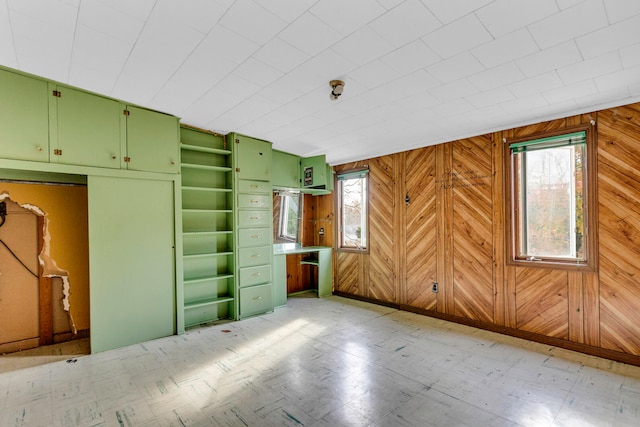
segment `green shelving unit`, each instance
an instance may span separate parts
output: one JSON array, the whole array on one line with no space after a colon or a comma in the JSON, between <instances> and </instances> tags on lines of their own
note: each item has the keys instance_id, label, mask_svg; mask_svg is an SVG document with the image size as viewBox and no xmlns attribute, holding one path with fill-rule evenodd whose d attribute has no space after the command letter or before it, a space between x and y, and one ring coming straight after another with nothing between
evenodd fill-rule
<instances>
[{"instance_id":1,"label":"green shelving unit","mask_svg":"<svg viewBox=\"0 0 640 427\"><path fill-rule=\"evenodd\" d=\"M234 218L232 145L227 143L225 136L183 126L181 130L181 149L183 248L184 317L185 328L226 318L236 319L236 299L234 265Z\"/></svg>"}]
</instances>

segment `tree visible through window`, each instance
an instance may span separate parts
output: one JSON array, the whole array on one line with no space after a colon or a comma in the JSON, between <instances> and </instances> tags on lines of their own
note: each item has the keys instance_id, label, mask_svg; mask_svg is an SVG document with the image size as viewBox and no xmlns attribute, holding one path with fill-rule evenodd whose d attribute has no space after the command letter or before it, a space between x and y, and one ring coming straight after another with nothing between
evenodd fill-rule
<instances>
[{"instance_id":1,"label":"tree visible through window","mask_svg":"<svg viewBox=\"0 0 640 427\"><path fill-rule=\"evenodd\" d=\"M593 149L590 145L589 129L531 140L513 142L508 145L511 189L511 230L512 262L533 262L552 265L569 264L594 267L590 256L594 248L589 248L587 235L594 227L589 227L590 208L595 205L591 195L588 168L596 166L588 161L588 156Z\"/></svg>"},{"instance_id":2,"label":"tree visible through window","mask_svg":"<svg viewBox=\"0 0 640 427\"><path fill-rule=\"evenodd\" d=\"M368 198L367 194L368 188L367 175L368 169L354 172L338 174L339 206L340 215L339 216L339 244L341 249L349 249L366 250L367 246L367 204Z\"/></svg>"}]
</instances>

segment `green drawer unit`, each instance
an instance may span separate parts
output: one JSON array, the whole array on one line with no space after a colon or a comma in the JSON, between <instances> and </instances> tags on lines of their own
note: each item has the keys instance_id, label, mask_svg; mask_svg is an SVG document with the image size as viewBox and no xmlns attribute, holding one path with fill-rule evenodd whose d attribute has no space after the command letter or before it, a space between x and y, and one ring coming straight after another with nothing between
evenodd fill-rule
<instances>
[{"instance_id":1,"label":"green drawer unit","mask_svg":"<svg viewBox=\"0 0 640 427\"><path fill-rule=\"evenodd\" d=\"M264 313L273 309L272 286L269 282L268 284L254 286L245 288L241 288L239 292L240 296L240 312L243 317Z\"/></svg>"},{"instance_id":2,"label":"green drawer unit","mask_svg":"<svg viewBox=\"0 0 640 427\"><path fill-rule=\"evenodd\" d=\"M268 263L273 249L271 244L267 246L259 247L240 248L238 251L238 265L240 268L261 265Z\"/></svg>"},{"instance_id":3,"label":"green drawer unit","mask_svg":"<svg viewBox=\"0 0 640 427\"><path fill-rule=\"evenodd\" d=\"M238 182L238 186L237 191L240 193L266 193L270 194L272 191L271 183L262 181L245 180L241 179Z\"/></svg>"},{"instance_id":4,"label":"green drawer unit","mask_svg":"<svg viewBox=\"0 0 640 427\"><path fill-rule=\"evenodd\" d=\"M241 268L239 270L239 285L241 288L266 283L271 281L271 265L260 265L260 266Z\"/></svg>"},{"instance_id":5,"label":"green drawer unit","mask_svg":"<svg viewBox=\"0 0 640 427\"><path fill-rule=\"evenodd\" d=\"M270 225L273 220L273 213L270 211L238 211L238 225L240 228L253 227L266 227Z\"/></svg>"},{"instance_id":6,"label":"green drawer unit","mask_svg":"<svg viewBox=\"0 0 640 427\"><path fill-rule=\"evenodd\" d=\"M267 245L272 244L273 239L272 232L272 228L249 228L245 229L238 229L238 236L239 248L248 247L263 246Z\"/></svg>"},{"instance_id":7,"label":"green drawer unit","mask_svg":"<svg viewBox=\"0 0 640 427\"><path fill-rule=\"evenodd\" d=\"M247 194L238 194L238 208L241 209L245 208L252 209L270 209L272 202L272 195Z\"/></svg>"}]
</instances>

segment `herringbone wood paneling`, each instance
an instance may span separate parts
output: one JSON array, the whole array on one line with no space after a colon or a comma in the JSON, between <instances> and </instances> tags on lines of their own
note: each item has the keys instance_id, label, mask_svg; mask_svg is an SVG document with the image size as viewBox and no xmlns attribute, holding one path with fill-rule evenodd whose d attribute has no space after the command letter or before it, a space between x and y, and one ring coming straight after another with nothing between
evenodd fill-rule
<instances>
[{"instance_id":1,"label":"herringbone wood paneling","mask_svg":"<svg viewBox=\"0 0 640 427\"><path fill-rule=\"evenodd\" d=\"M369 298L396 303L397 291L394 257L394 243L395 239L394 230L395 183L393 165L393 156L383 156L369 161L369 261Z\"/></svg>"},{"instance_id":2,"label":"herringbone wood paneling","mask_svg":"<svg viewBox=\"0 0 640 427\"><path fill-rule=\"evenodd\" d=\"M337 273L335 281L335 287L337 291L366 297L367 291L362 280L362 255L357 253L343 252L338 252L336 258L336 269Z\"/></svg>"},{"instance_id":3,"label":"herringbone wood paneling","mask_svg":"<svg viewBox=\"0 0 640 427\"><path fill-rule=\"evenodd\" d=\"M640 355L640 336L637 332L638 324L638 308L640 304L640 193L640 144L640 106L636 104L631 106L621 107L605 111L599 114L598 189L599 193L600 283L600 331L601 345L606 348Z\"/></svg>"},{"instance_id":4,"label":"herringbone wood paneling","mask_svg":"<svg viewBox=\"0 0 640 427\"><path fill-rule=\"evenodd\" d=\"M454 303L455 315L477 320L493 323L494 317L493 265L492 230L491 152L492 146L489 135L457 141L453 144L454 168L451 175L454 195L453 212L454 236Z\"/></svg>"},{"instance_id":5,"label":"herringbone wood paneling","mask_svg":"<svg viewBox=\"0 0 640 427\"><path fill-rule=\"evenodd\" d=\"M436 256L437 240L435 162L435 147L428 147L407 152L405 157L406 193L410 198L410 202L405 211L406 219L406 303L411 306L429 310L436 310L437 294L432 292L432 283L437 281L437 260Z\"/></svg>"},{"instance_id":6,"label":"herringbone wood paneling","mask_svg":"<svg viewBox=\"0 0 640 427\"><path fill-rule=\"evenodd\" d=\"M516 305L517 327L520 329L552 337L564 339L568 339L568 319L567 272L547 269L522 267L516 267Z\"/></svg>"}]
</instances>

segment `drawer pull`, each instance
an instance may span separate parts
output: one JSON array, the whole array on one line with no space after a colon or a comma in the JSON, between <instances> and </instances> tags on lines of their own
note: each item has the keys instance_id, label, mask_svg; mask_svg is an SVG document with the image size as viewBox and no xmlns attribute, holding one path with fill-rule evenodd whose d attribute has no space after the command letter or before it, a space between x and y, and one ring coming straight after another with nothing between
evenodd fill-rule
<instances>
[{"instance_id":1,"label":"drawer pull","mask_svg":"<svg viewBox=\"0 0 640 427\"><path fill-rule=\"evenodd\" d=\"M259 220L259 217L257 216L253 216L249 218L252 220Z\"/></svg>"},{"instance_id":2,"label":"drawer pull","mask_svg":"<svg viewBox=\"0 0 640 427\"><path fill-rule=\"evenodd\" d=\"M251 238L254 239L258 239L261 237L258 235L252 235Z\"/></svg>"},{"instance_id":3,"label":"drawer pull","mask_svg":"<svg viewBox=\"0 0 640 427\"><path fill-rule=\"evenodd\" d=\"M249 257L254 259L260 257L260 254L254 254Z\"/></svg>"},{"instance_id":4,"label":"drawer pull","mask_svg":"<svg viewBox=\"0 0 640 427\"><path fill-rule=\"evenodd\" d=\"M249 201L251 202L249 203L255 203L253 204L259 203L259 200L253 199Z\"/></svg>"},{"instance_id":5,"label":"drawer pull","mask_svg":"<svg viewBox=\"0 0 640 427\"><path fill-rule=\"evenodd\" d=\"M255 301L260 300L263 298L260 296L255 297L252 299Z\"/></svg>"},{"instance_id":6,"label":"drawer pull","mask_svg":"<svg viewBox=\"0 0 640 427\"><path fill-rule=\"evenodd\" d=\"M259 186L255 184L251 184L250 187L250 188L255 189L259 188Z\"/></svg>"},{"instance_id":7,"label":"drawer pull","mask_svg":"<svg viewBox=\"0 0 640 427\"><path fill-rule=\"evenodd\" d=\"M261 276L261 273L257 272L259 273L254 273L250 276L253 277L257 277Z\"/></svg>"}]
</instances>

